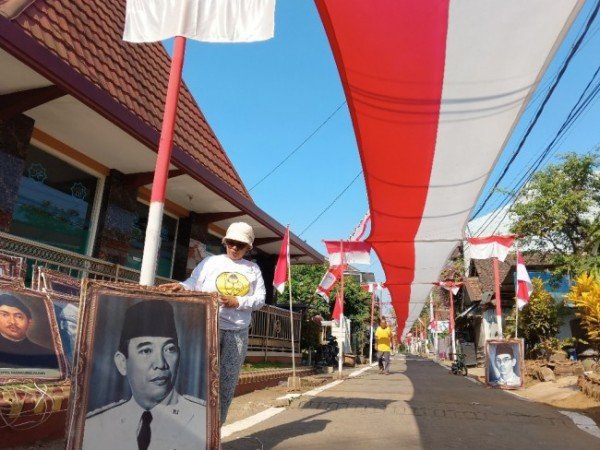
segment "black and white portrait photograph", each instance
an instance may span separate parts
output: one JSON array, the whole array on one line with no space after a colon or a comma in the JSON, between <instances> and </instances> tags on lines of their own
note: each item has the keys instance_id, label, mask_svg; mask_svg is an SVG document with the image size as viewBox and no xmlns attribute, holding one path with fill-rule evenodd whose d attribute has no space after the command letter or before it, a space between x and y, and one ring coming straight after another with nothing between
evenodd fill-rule
<instances>
[{"instance_id":1,"label":"black and white portrait photograph","mask_svg":"<svg viewBox=\"0 0 600 450\"><path fill-rule=\"evenodd\" d=\"M523 375L522 371L523 365L523 339L512 339L510 340L491 340L486 342L486 381L489 386L505 389L517 389L523 386Z\"/></svg>"},{"instance_id":2,"label":"black and white portrait photograph","mask_svg":"<svg viewBox=\"0 0 600 450\"><path fill-rule=\"evenodd\" d=\"M40 380L59 380L65 378L65 367L58 329L53 307L50 302L43 294L14 285L2 284L0 288L0 381L7 382L22 382Z\"/></svg>"},{"instance_id":3,"label":"black and white portrait photograph","mask_svg":"<svg viewBox=\"0 0 600 450\"><path fill-rule=\"evenodd\" d=\"M69 440L68 449L98 449L117 448L125 450L174 448L181 449L213 448L218 439L217 407L218 403L218 381L216 361L216 300L209 295L169 294L136 285L98 282L88 282L84 290L84 306L80 323L81 331L75 363L79 369L74 390L74 404L69 415L72 427L80 431Z\"/></svg>"}]
</instances>

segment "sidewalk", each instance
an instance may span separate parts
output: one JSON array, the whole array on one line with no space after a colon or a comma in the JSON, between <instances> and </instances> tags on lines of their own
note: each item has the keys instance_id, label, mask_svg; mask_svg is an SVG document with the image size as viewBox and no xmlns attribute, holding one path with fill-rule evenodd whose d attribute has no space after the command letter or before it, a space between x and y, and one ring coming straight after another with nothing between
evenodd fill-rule
<instances>
[{"instance_id":1,"label":"sidewalk","mask_svg":"<svg viewBox=\"0 0 600 450\"><path fill-rule=\"evenodd\" d=\"M522 400L503 391L488 388L465 378L450 375L447 370L430 360L396 357L393 362L391 376L379 375L376 369L371 369L359 376L342 382L315 396L304 396L292 401L289 407L262 422L223 438L221 450L288 449L396 449L416 449L465 448L508 449L531 448L585 450L600 447L600 440L576 427L570 419L549 406Z\"/></svg>"}]
</instances>

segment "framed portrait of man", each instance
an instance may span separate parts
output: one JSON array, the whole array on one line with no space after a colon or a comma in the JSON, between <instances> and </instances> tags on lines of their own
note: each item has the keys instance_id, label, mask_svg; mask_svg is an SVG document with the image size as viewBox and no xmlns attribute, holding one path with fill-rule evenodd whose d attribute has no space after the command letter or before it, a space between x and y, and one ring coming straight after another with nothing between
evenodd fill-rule
<instances>
[{"instance_id":1,"label":"framed portrait of man","mask_svg":"<svg viewBox=\"0 0 600 450\"><path fill-rule=\"evenodd\" d=\"M88 450L117 448L122 450L153 449L213 449L219 446L218 394L219 390L217 345L218 341L218 309L216 296L190 292L166 293L154 288L129 284L86 280L83 285L77 349L74 362L75 370L69 407L69 434L66 448Z\"/></svg>"},{"instance_id":2,"label":"framed portrait of man","mask_svg":"<svg viewBox=\"0 0 600 450\"><path fill-rule=\"evenodd\" d=\"M489 386L504 389L520 389L523 385L524 355L524 343L522 339L509 339L507 340L488 340L486 343L486 381Z\"/></svg>"},{"instance_id":3,"label":"framed portrait of man","mask_svg":"<svg viewBox=\"0 0 600 450\"><path fill-rule=\"evenodd\" d=\"M19 383L62 380L66 377L66 369L62 349L60 337L52 303L41 293L24 288L18 284L0 283L0 383Z\"/></svg>"}]
</instances>

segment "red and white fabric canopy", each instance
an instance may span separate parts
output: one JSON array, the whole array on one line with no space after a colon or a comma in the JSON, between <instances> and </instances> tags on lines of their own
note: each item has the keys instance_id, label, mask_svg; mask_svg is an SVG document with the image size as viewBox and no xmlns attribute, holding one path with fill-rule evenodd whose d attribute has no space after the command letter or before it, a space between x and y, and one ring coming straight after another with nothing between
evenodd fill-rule
<instances>
[{"instance_id":1,"label":"red and white fabric canopy","mask_svg":"<svg viewBox=\"0 0 600 450\"><path fill-rule=\"evenodd\" d=\"M364 171L371 212L371 233L368 239L381 261L398 320L398 329L404 337L421 311L433 283L437 280L443 265L462 237L468 216L493 166L547 65L583 3L575 0L509 0L501 1L461 0L418 1L390 0L315 0L335 57L349 105Z\"/></svg>"}]
</instances>

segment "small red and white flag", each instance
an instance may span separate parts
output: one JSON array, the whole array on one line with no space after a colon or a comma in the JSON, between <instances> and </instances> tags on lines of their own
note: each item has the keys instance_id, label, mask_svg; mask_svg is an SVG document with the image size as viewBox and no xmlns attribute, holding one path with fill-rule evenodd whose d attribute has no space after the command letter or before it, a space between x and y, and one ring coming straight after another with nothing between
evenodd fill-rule
<instances>
[{"instance_id":1,"label":"small red and white flag","mask_svg":"<svg viewBox=\"0 0 600 450\"><path fill-rule=\"evenodd\" d=\"M357 227L354 231L349 240L354 241L358 241L362 240L366 232L368 225L370 222L370 212L367 212Z\"/></svg>"},{"instance_id":2,"label":"small red and white flag","mask_svg":"<svg viewBox=\"0 0 600 450\"><path fill-rule=\"evenodd\" d=\"M370 258L371 244L363 241L324 241L329 255L329 263L331 266L335 266L343 264L370 264Z\"/></svg>"},{"instance_id":3,"label":"small red and white flag","mask_svg":"<svg viewBox=\"0 0 600 450\"><path fill-rule=\"evenodd\" d=\"M340 320L343 309L343 299L341 295L341 290L339 290L336 295L336 298L333 312L332 313L332 319L339 322Z\"/></svg>"},{"instance_id":4,"label":"small red and white flag","mask_svg":"<svg viewBox=\"0 0 600 450\"><path fill-rule=\"evenodd\" d=\"M136 43L161 41L177 36L207 42L250 42L267 40L274 36L274 22L275 0L127 0L123 40Z\"/></svg>"},{"instance_id":5,"label":"small red and white flag","mask_svg":"<svg viewBox=\"0 0 600 450\"><path fill-rule=\"evenodd\" d=\"M452 291L453 295L456 295L459 291L460 286L464 285L463 284L462 282L447 281L443 281L439 282L436 282L432 284L442 287L448 291Z\"/></svg>"},{"instance_id":6,"label":"small red and white flag","mask_svg":"<svg viewBox=\"0 0 600 450\"><path fill-rule=\"evenodd\" d=\"M334 287L336 283L340 280L343 272L346 268L346 266L334 266L329 268L327 272L326 272L317 288L316 293L322 297L329 303L329 296L331 291Z\"/></svg>"},{"instance_id":7,"label":"small red and white flag","mask_svg":"<svg viewBox=\"0 0 600 450\"><path fill-rule=\"evenodd\" d=\"M489 259L495 257L500 261L504 261L516 237L517 236L512 235L508 236L493 236L468 238L467 240L470 245L469 249L470 255L472 259Z\"/></svg>"},{"instance_id":8,"label":"small red and white flag","mask_svg":"<svg viewBox=\"0 0 600 450\"><path fill-rule=\"evenodd\" d=\"M521 309L528 303L531 295L533 291L533 285L530 278L525 265L523 256L517 252L517 272L516 276L517 282L517 290L516 295L518 308Z\"/></svg>"},{"instance_id":9,"label":"small red and white flag","mask_svg":"<svg viewBox=\"0 0 600 450\"><path fill-rule=\"evenodd\" d=\"M285 284L289 279L290 254L289 249L289 227L287 227L284 235L282 244L276 265L274 274L273 285L277 291L281 294L284 292Z\"/></svg>"},{"instance_id":10,"label":"small red and white flag","mask_svg":"<svg viewBox=\"0 0 600 450\"><path fill-rule=\"evenodd\" d=\"M370 282L368 283L364 283L360 285L361 289L369 293L374 293L378 287L378 283L374 282Z\"/></svg>"}]
</instances>

